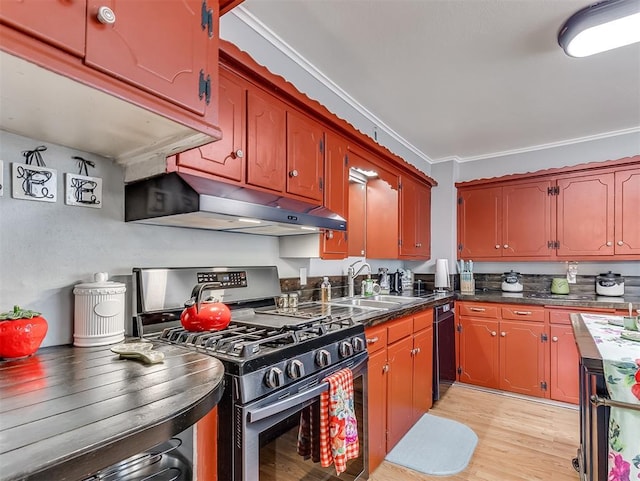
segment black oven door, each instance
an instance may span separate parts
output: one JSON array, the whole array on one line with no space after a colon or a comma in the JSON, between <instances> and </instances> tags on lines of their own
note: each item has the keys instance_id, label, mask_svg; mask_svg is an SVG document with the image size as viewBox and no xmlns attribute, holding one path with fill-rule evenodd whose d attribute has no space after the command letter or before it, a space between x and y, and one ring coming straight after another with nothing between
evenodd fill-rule
<instances>
[{"instance_id":1,"label":"black oven door","mask_svg":"<svg viewBox=\"0 0 640 481\"><path fill-rule=\"evenodd\" d=\"M236 439L234 450L236 476L240 470L243 474L235 479L239 481L298 481L302 480L351 481L368 479L368 456L367 427L364 420L367 419L367 353L363 352L339 364L316 376L311 380L303 380L295 393L283 397L277 393L238 409L242 409L241 439ZM324 468L311 457L298 454L300 424L303 411L319 413L320 394L328 389L328 383L322 381L323 377L346 367L353 371L354 393L354 404L358 426L359 456L347 462L347 470L337 477L334 465Z\"/></svg>"}]
</instances>

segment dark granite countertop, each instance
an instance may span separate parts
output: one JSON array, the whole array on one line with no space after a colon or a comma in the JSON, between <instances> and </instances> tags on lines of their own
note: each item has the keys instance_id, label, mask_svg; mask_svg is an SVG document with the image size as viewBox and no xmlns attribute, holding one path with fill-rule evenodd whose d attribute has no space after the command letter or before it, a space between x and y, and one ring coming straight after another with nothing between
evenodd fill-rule
<instances>
[{"instance_id":1,"label":"dark granite countertop","mask_svg":"<svg viewBox=\"0 0 640 481\"><path fill-rule=\"evenodd\" d=\"M156 349L166 354L163 363L149 365L133 360L125 360L110 351L110 346L87 348L64 346L42 348L34 355L24 359L0 361L0 480L81 480L94 471L103 468L164 441L188 428L209 412L219 401L224 388L222 363L213 357L166 344L157 344Z\"/></svg>"},{"instance_id":2,"label":"dark granite countertop","mask_svg":"<svg viewBox=\"0 0 640 481\"><path fill-rule=\"evenodd\" d=\"M435 293L431 292L417 296L411 291L402 293L399 297L420 297L410 304L401 304L394 308L386 310L368 310L355 319L363 323L368 327L374 326L388 321L419 312L427 308L438 306L453 300L504 303L575 308L601 308L626 310L631 301L633 310L640 309L640 297L633 296L615 297L607 297L584 294L559 295L538 293L508 293L500 291L477 291L473 294L462 294L458 292Z\"/></svg>"},{"instance_id":3,"label":"dark granite countertop","mask_svg":"<svg viewBox=\"0 0 640 481\"><path fill-rule=\"evenodd\" d=\"M477 291L473 294L466 294L456 293L456 299L463 301L471 301L505 303L524 304L547 306L568 307L581 307L602 308L627 309L630 302L632 304L633 309L640 309L640 297L633 296L615 297L608 297L585 294L575 294L561 295L531 292L515 293L511 293L499 291Z\"/></svg>"}]
</instances>

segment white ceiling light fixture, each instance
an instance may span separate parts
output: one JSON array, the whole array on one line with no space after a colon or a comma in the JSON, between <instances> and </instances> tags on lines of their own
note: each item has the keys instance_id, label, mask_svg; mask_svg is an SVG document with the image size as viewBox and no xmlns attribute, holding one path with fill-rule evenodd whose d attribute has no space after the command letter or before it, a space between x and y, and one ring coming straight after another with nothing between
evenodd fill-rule
<instances>
[{"instance_id":1,"label":"white ceiling light fixture","mask_svg":"<svg viewBox=\"0 0 640 481\"><path fill-rule=\"evenodd\" d=\"M575 13L563 25L558 35L558 42L567 55L574 57L584 57L638 42L640 42L640 0L605 0L589 6Z\"/></svg>"}]
</instances>

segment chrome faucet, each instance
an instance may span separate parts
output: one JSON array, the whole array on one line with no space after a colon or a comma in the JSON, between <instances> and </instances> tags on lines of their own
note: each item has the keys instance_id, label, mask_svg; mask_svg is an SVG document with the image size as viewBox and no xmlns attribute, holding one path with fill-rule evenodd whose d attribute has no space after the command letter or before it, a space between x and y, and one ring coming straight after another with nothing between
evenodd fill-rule
<instances>
[{"instance_id":1,"label":"chrome faucet","mask_svg":"<svg viewBox=\"0 0 640 481\"><path fill-rule=\"evenodd\" d=\"M354 280L366 266L368 270L369 274L371 274L371 268L369 264L361 260L357 260L352 264L349 267L347 271L348 283L348 297L354 297L355 293L354 286ZM356 272L354 266L360 262L364 262L363 263Z\"/></svg>"}]
</instances>

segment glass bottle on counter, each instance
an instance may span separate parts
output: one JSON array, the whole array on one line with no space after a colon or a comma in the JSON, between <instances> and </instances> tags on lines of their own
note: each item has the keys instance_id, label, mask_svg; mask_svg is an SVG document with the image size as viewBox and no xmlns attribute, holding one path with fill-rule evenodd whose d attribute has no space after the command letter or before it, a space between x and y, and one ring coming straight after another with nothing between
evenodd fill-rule
<instances>
[{"instance_id":1,"label":"glass bottle on counter","mask_svg":"<svg viewBox=\"0 0 640 481\"><path fill-rule=\"evenodd\" d=\"M331 285L327 276L325 276L324 278L323 276L323 281L321 284L321 301L324 302L329 302L331 299Z\"/></svg>"}]
</instances>

